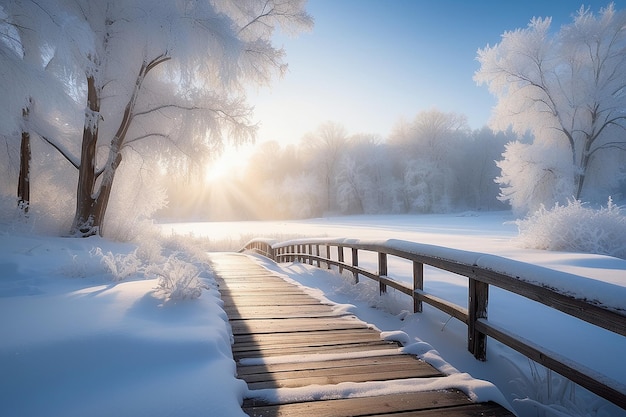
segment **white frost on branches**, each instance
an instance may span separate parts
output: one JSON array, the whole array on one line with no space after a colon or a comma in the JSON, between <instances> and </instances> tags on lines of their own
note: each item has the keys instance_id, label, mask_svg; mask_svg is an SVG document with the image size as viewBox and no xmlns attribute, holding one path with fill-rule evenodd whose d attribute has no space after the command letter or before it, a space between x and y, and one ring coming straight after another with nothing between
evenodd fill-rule
<instances>
[{"instance_id":1,"label":"white frost on branches","mask_svg":"<svg viewBox=\"0 0 626 417\"><path fill-rule=\"evenodd\" d=\"M530 132L534 137L534 141L544 145L523 149L532 152L543 152L549 149L562 153L572 166L568 171L574 186L572 195L575 199L599 196L590 194L599 184L597 177L615 177L620 175L620 168L626 161L626 142L624 134L626 127L626 79L622 76L626 71L626 11L619 11L611 4L596 14L583 7L574 15L573 22L553 32L550 18L533 18L526 28L505 32L499 44L479 50L477 58L481 66L474 78L478 84L485 84L498 101L493 113L492 127L503 131L510 128L520 136ZM602 191L602 202L611 193L610 186L615 184L607 184ZM517 174L503 172L503 177L511 177ZM611 158L616 152L620 158Z\"/></svg>"},{"instance_id":2,"label":"white frost on branches","mask_svg":"<svg viewBox=\"0 0 626 417\"><path fill-rule=\"evenodd\" d=\"M602 254L626 259L626 217L621 212L620 208L609 199L607 206L597 209L587 206L577 200L571 201L566 205L557 204L551 209L541 208L523 220L518 220L516 223L520 231L519 241L524 247L545 250L589 253Z\"/></svg>"},{"instance_id":3,"label":"white frost on branches","mask_svg":"<svg viewBox=\"0 0 626 417\"><path fill-rule=\"evenodd\" d=\"M111 275L112 281L117 282L133 278L144 279L157 279L156 293L168 300L176 300L195 299L201 296L203 289L207 288L201 277L203 271L190 259L181 252L174 253L167 257L159 255L145 258L144 250L140 247L129 253L119 253L115 254L111 252L104 253L101 248L97 247L91 251L92 256L99 258Z\"/></svg>"}]
</instances>

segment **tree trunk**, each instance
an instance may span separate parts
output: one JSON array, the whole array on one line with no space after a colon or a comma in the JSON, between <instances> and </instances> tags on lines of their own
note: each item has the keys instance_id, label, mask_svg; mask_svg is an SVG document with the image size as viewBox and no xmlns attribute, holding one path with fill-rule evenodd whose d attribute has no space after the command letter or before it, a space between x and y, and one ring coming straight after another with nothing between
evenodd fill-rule
<instances>
[{"instance_id":1,"label":"tree trunk","mask_svg":"<svg viewBox=\"0 0 626 417\"><path fill-rule=\"evenodd\" d=\"M30 134L28 130L28 123L25 123L25 127L21 135L20 160L20 166L17 191L18 207L24 214L28 214L30 203L30 177L31 153ZM30 109L27 107L23 109L23 117L26 122L29 115Z\"/></svg>"},{"instance_id":2,"label":"tree trunk","mask_svg":"<svg viewBox=\"0 0 626 417\"><path fill-rule=\"evenodd\" d=\"M102 235L102 227L109 201L116 171L122 159L121 153L127 133L133 118L133 110L144 80L149 71L160 64L170 59L167 55L163 54L150 61L144 61L139 71L135 85L124 111L120 125L110 144L108 159L101 172L97 172L96 157L96 148L98 137L98 126L100 118L100 91L96 86L94 76L88 76L88 112L84 128L79 175L76 212L71 232L74 236L85 237L96 235ZM99 176L103 177L96 192L96 183Z\"/></svg>"},{"instance_id":3,"label":"tree trunk","mask_svg":"<svg viewBox=\"0 0 626 417\"><path fill-rule=\"evenodd\" d=\"M98 128L100 116L100 91L96 88L94 77L88 77L88 112L84 127L77 193L76 211L71 232L72 236L87 237L95 235L102 235L102 227L111 192L115 171L121 160L121 154L119 154L119 147L112 147L109 153L114 155L103 171L104 175L98 188L96 183L101 173L97 172L96 150L98 139Z\"/></svg>"},{"instance_id":4,"label":"tree trunk","mask_svg":"<svg viewBox=\"0 0 626 417\"><path fill-rule=\"evenodd\" d=\"M580 172L577 174L576 181L576 193L575 197L578 201L581 199L586 177L589 167L591 155L591 150L592 140L588 139L585 142L584 148L582 151L581 159L581 163L579 168Z\"/></svg>"},{"instance_id":5,"label":"tree trunk","mask_svg":"<svg viewBox=\"0 0 626 417\"><path fill-rule=\"evenodd\" d=\"M87 99L88 105L83 134L77 191L76 211L71 231L72 235L84 237L101 234L100 227L101 219L97 216L95 210L97 201L94 195L96 180L96 148L98 137L98 128L100 116L100 97L99 90L96 86L94 76L87 76L88 95Z\"/></svg>"}]
</instances>

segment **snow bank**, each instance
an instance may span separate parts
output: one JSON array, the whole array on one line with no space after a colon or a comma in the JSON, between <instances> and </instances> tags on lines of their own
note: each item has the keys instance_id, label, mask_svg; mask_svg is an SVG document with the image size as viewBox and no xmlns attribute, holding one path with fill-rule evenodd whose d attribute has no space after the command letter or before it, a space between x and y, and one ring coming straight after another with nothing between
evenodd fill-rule
<instances>
[{"instance_id":1,"label":"snow bank","mask_svg":"<svg viewBox=\"0 0 626 417\"><path fill-rule=\"evenodd\" d=\"M247 385L235 377L235 366L230 349L230 331L216 289L205 290L196 300L169 300L158 290L158 280L130 274L125 281L117 281L93 250L95 246L105 252L129 254L136 248L132 245L112 243L100 238L76 239L0 235L0 348L0 400L3 415L90 416L130 415L169 416L193 416L202 415L243 416L240 405ZM202 280L207 287L215 286L206 272Z\"/></svg>"}]
</instances>

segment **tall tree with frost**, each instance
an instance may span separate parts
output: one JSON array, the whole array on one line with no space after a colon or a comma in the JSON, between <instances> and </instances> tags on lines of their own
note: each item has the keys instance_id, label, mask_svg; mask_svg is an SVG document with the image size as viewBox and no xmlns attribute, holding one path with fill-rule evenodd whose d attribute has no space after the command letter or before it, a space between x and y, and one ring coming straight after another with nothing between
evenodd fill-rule
<instances>
[{"instance_id":1,"label":"tall tree with frost","mask_svg":"<svg viewBox=\"0 0 626 417\"><path fill-rule=\"evenodd\" d=\"M141 142L159 140L187 155L201 154L209 143L223 140L224 135L236 142L248 140L254 135L254 127L250 122L251 109L244 103L243 86L245 82L268 82L275 70L282 70L283 51L273 47L269 40L276 25L291 27L310 24L310 19L304 11L302 1L208 1L154 2L149 0L93 2L85 0L81 5L80 11L96 35L95 47L84 70L87 89L87 106L81 152L76 213L72 228L72 233L83 236L100 233L116 171L125 149L141 150ZM100 142L106 142L104 162L97 164ZM106 126L106 119L113 121Z\"/></svg>"},{"instance_id":2,"label":"tall tree with frost","mask_svg":"<svg viewBox=\"0 0 626 417\"><path fill-rule=\"evenodd\" d=\"M319 174L322 178L326 196L325 209L330 212L333 208L335 179L341 157L348 143L348 135L344 126L336 122L329 121L322 124L317 128L315 132L305 135L302 140L310 149L312 154L317 158L315 164L319 170Z\"/></svg>"},{"instance_id":3,"label":"tall tree with frost","mask_svg":"<svg viewBox=\"0 0 626 417\"><path fill-rule=\"evenodd\" d=\"M454 174L454 159L461 140L469 138L469 129L465 116L454 113L445 113L433 108L432 110L419 112L409 124L403 123L397 127L389 140L390 144L395 148L402 170L400 174L402 180L399 189L399 196L404 205L406 210L414 210L426 212L444 212L449 210L451 201L454 196L454 186L457 180Z\"/></svg>"},{"instance_id":4,"label":"tall tree with frost","mask_svg":"<svg viewBox=\"0 0 626 417\"><path fill-rule=\"evenodd\" d=\"M59 63L59 74L74 97L86 103L81 140L70 147L52 138L49 142L78 169L76 210L71 231L76 236L102 234L104 220L117 170L127 152L135 152L146 162L165 165L175 158L200 158L224 140L239 142L252 139L256 126L250 121L251 109L245 102L244 86L248 83L268 83L275 73L284 71L283 51L273 46L270 40L275 27L280 26L285 30L296 30L311 25L311 19L304 10L304 0L193 1L111 0L57 0L37 3L42 10L53 4L63 9L63 14L47 13L57 27L66 27L71 23L85 29L85 35L79 39L60 36L49 47L50 61ZM67 51L70 44L78 44L79 56L68 59Z\"/></svg>"},{"instance_id":5,"label":"tall tree with frost","mask_svg":"<svg viewBox=\"0 0 626 417\"><path fill-rule=\"evenodd\" d=\"M61 82L50 69L54 55L61 55L60 50L52 53L52 43L62 34L71 41L64 44L69 46L77 36L75 28L61 25L54 21L53 16L61 14L56 2L48 2L45 8L34 1L7 0L0 8L0 83L4 95L0 101L0 134L6 141L7 153L2 155L9 163L13 153L19 153L19 163L17 193L18 206L24 213L28 212L30 204L30 189L32 169L32 160L31 142L33 136L45 137L53 131L51 124L45 122L49 114L61 108L69 108L68 103L72 101L67 95ZM10 171L3 174L14 177ZM12 151L11 148L17 148L17 152Z\"/></svg>"},{"instance_id":6,"label":"tall tree with frost","mask_svg":"<svg viewBox=\"0 0 626 417\"><path fill-rule=\"evenodd\" d=\"M28 212L30 196L30 178L29 174L31 157L30 144L30 134L27 126L31 107L25 103L22 109L22 116L21 123L17 123L16 116L17 110L15 106L27 93L26 83L11 81L10 72L18 73L22 72L26 58L25 49L20 44L19 39L18 26L11 22L2 6L0 6L0 66L5 69L0 76L0 83L4 92L10 98L0 101L0 113L5 114L0 123L0 133L7 143L7 149L11 148L12 139L16 134L17 130L21 130L19 152L19 171L17 191L17 198L18 208L24 212ZM7 152L7 164L11 157L10 152ZM8 171L3 175L9 175Z\"/></svg>"},{"instance_id":7,"label":"tall tree with frost","mask_svg":"<svg viewBox=\"0 0 626 417\"><path fill-rule=\"evenodd\" d=\"M586 8L579 9L572 23L564 26L557 32L550 31L551 19L532 18L527 28L503 33L500 44L477 51L480 68L474 77L478 84L486 84L498 100L493 116L493 127L504 131L510 127L518 134L532 133L538 142L552 142L555 149L566 149L570 154L572 165L570 182L576 198L581 198L591 177L601 170L612 169L613 176L618 176L620 167L615 164L607 165L605 155L612 150L626 150L626 79L623 75L626 71L626 11L616 11L612 3L596 15ZM544 145L536 149L546 149Z\"/></svg>"}]
</instances>

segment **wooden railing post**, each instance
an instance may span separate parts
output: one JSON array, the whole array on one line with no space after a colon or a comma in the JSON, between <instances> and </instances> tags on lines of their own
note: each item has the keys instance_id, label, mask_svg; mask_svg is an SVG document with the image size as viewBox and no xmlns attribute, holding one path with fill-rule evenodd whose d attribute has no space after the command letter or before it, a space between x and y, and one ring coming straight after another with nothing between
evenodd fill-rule
<instances>
[{"instance_id":1,"label":"wooden railing post","mask_svg":"<svg viewBox=\"0 0 626 417\"><path fill-rule=\"evenodd\" d=\"M315 245L316 250L316 254L318 258L317 260L317 264L316 264L318 268L321 266L321 262L319 258L320 256L320 245L318 244Z\"/></svg>"},{"instance_id":2,"label":"wooden railing post","mask_svg":"<svg viewBox=\"0 0 626 417\"><path fill-rule=\"evenodd\" d=\"M388 254L379 252L378 255L378 275L379 277L383 276L387 276L388 273L387 268L387 255ZM386 293L386 286L383 282L379 282L380 294Z\"/></svg>"},{"instance_id":3,"label":"wooden railing post","mask_svg":"<svg viewBox=\"0 0 626 417\"><path fill-rule=\"evenodd\" d=\"M341 263L345 262L344 261L344 250L343 246L338 245L337 247L338 255L338 261ZM340 264L339 266L339 274L342 274L343 270L343 268Z\"/></svg>"},{"instance_id":4,"label":"wooden railing post","mask_svg":"<svg viewBox=\"0 0 626 417\"><path fill-rule=\"evenodd\" d=\"M326 245L326 257L329 261L330 260L332 259L331 254L331 247L330 245ZM327 269L331 269L331 263L329 262L327 262Z\"/></svg>"},{"instance_id":5,"label":"wooden railing post","mask_svg":"<svg viewBox=\"0 0 626 417\"><path fill-rule=\"evenodd\" d=\"M469 283L468 314L468 350L479 360L486 361L486 335L476 330L476 323L478 319L487 319L487 312L489 285L480 281L470 278Z\"/></svg>"},{"instance_id":6,"label":"wooden railing post","mask_svg":"<svg viewBox=\"0 0 626 417\"><path fill-rule=\"evenodd\" d=\"M424 279L423 270L423 263L415 261L413 261L413 290L423 290L423 277ZM413 292L413 313L422 312L423 307L422 301L417 298Z\"/></svg>"},{"instance_id":7,"label":"wooden railing post","mask_svg":"<svg viewBox=\"0 0 626 417\"><path fill-rule=\"evenodd\" d=\"M358 267L358 262L359 264L358 257L358 249L356 248L351 248L352 256L352 266L354 267ZM354 271L353 274L355 283L356 285L359 281L359 276L358 272Z\"/></svg>"}]
</instances>

